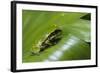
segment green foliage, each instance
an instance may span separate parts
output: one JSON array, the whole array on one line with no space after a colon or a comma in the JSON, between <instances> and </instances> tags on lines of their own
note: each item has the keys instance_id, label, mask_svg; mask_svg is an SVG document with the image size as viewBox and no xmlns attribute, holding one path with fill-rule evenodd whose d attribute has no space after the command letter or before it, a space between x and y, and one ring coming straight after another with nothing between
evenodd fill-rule
<instances>
[{"instance_id":1,"label":"green foliage","mask_svg":"<svg viewBox=\"0 0 100 73\"><path fill-rule=\"evenodd\" d=\"M74 60L81 60L90 59L91 56L90 51L91 51L90 44L89 44L91 40L90 39L90 19L88 19L88 17L81 18L87 14L88 13L71 12L61 12L41 11L23 10L22 15L22 22L23 26L22 28L23 34L22 38L23 44L23 52L22 61L25 62L33 62L50 61L57 61ZM50 34L56 30L56 29L60 29L62 32L61 36L61 40L56 44L52 46L43 49L45 50L41 52L41 44L47 39ZM57 37L59 37L58 35ZM49 39L48 41L50 41Z\"/></svg>"}]
</instances>

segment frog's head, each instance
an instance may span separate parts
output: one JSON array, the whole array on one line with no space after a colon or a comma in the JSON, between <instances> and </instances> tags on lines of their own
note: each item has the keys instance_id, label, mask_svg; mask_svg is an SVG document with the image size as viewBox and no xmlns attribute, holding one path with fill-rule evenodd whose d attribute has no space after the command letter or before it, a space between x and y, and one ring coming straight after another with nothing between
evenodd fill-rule
<instances>
[{"instance_id":1,"label":"frog's head","mask_svg":"<svg viewBox=\"0 0 100 73\"><path fill-rule=\"evenodd\" d=\"M38 54L39 54L40 50L40 43L39 41L37 45L33 44L31 50L32 54L35 54L33 55Z\"/></svg>"}]
</instances>

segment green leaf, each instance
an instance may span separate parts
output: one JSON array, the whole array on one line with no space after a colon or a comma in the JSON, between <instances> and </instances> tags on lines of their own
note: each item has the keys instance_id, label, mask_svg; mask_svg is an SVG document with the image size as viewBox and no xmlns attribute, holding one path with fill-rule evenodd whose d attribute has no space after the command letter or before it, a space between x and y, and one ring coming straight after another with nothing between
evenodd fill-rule
<instances>
[{"instance_id":1,"label":"green leaf","mask_svg":"<svg viewBox=\"0 0 100 73\"><path fill-rule=\"evenodd\" d=\"M84 20L81 19L77 20L74 24L73 22L70 26L66 27L66 24L63 29L64 29L65 33L66 31L81 39L82 40L87 41L85 42L90 42L90 30L91 32L90 25L91 27L90 22L89 20Z\"/></svg>"},{"instance_id":2,"label":"green leaf","mask_svg":"<svg viewBox=\"0 0 100 73\"><path fill-rule=\"evenodd\" d=\"M88 20L81 20L80 18L88 13L71 12L63 12L39 11L27 10L23 10L22 15L23 28L22 26L23 33L23 37L22 35L23 41L23 52L22 61L25 62L33 62L50 61L58 61L73 60L77 60L90 59L90 45L86 42L90 42L90 21ZM40 47L41 45L52 32L56 30L57 29L63 30L62 31L61 40L55 45L47 48L42 52L39 51L41 50Z\"/></svg>"}]
</instances>

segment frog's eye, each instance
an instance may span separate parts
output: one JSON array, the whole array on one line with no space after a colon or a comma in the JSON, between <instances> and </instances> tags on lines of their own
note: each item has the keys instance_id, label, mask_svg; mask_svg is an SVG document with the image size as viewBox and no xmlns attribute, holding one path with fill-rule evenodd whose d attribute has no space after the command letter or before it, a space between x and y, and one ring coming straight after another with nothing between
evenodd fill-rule
<instances>
[{"instance_id":1,"label":"frog's eye","mask_svg":"<svg viewBox=\"0 0 100 73\"><path fill-rule=\"evenodd\" d=\"M61 29L57 29L55 30L51 33L50 34L41 44L40 47L40 52L41 52L50 47L57 44L61 39L62 37L61 38L62 34L62 30Z\"/></svg>"}]
</instances>

